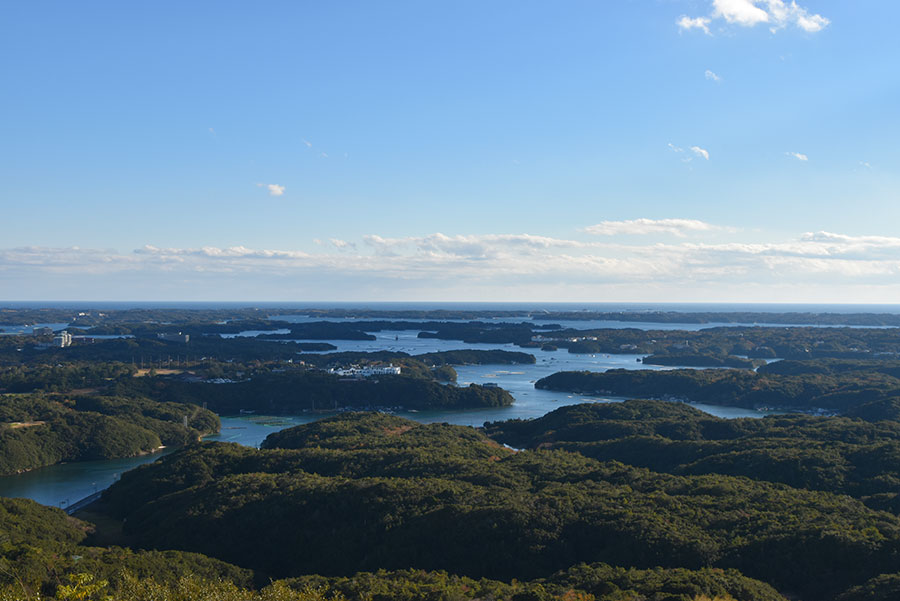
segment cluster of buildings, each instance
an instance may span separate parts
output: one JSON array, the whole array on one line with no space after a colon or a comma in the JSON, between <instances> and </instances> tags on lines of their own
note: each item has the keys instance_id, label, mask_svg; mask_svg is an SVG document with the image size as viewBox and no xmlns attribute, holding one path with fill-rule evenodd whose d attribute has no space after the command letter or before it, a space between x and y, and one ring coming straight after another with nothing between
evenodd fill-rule
<instances>
[{"instance_id":1,"label":"cluster of buildings","mask_svg":"<svg viewBox=\"0 0 900 601\"><path fill-rule=\"evenodd\" d=\"M399 375L402 367L390 365L386 366L368 366L362 367L354 365L347 368L329 369L328 373L347 377L364 378L382 375Z\"/></svg>"},{"instance_id":2,"label":"cluster of buildings","mask_svg":"<svg viewBox=\"0 0 900 601\"><path fill-rule=\"evenodd\" d=\"M67 331L63 331L58 335L53 338L52 346L63 348L66 347L71 346L72 342L72 338L71 334Z\"/></svg>"},{"instance_id":3,"label":"cluster of buildings","mask_svg":"<svg viewBox=\"0 0 900 601\"><path fill-rule=\"evenodd\" d=\"M190 335L179 332L177 333L157 333L157 339L169 342L173 342L188 343L190 340Z\"/></svg>"},{"instance_id":4,"label":"cluster of buildings","mask_svg":"<svg viewBox=\"0 0 900 601\"><path fill-rule=\"evenodd\" d=\"M52 342L48 343L39 343L35 345L35 349L47 349L52 347L63 348L71 346L73 341L72 335L67 331L61 331L60 333L52 338ZM50 328L37 328L33 330L32 335L36 337L43 336L53 335L54 331Z\"/></svg>"}]
</instances>

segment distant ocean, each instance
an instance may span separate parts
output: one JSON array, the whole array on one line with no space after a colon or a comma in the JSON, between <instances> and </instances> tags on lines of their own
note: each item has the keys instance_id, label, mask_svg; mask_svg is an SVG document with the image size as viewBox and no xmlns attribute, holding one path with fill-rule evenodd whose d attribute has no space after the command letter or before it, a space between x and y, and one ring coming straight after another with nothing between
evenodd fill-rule
<instances>
[{"instance_id":1,"label":"distant ocean","mask_svg":"<svg viewBox=\"0 0 900 601\"><path fill-rule=\"evenodd\" d=\"M843 314L856 313L900 313L900 304L831 304L753 303L620 303L599 302L595 303L574 302L570 303L550 302L315 302L200 302L173 301L169 302L147 301L0 301L0 308L51 308L96 310L155 309L179 308L186 309L198 309L277 308L300 309L308 308L331 309L412 310L552 311L633 312L653 312L657 311L690 312L835 313Z\"/></svg>"}]
</instances>

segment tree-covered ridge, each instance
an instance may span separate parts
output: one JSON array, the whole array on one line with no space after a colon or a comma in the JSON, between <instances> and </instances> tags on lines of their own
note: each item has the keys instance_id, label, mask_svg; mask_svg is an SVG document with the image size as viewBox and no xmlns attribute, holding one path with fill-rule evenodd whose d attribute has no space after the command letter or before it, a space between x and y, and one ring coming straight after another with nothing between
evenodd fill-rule
<instances>
[{"instance_id":1,"label":"tree-covered ridge","mask_svg":"<svg viewBox=\"0 0 900 601\"><path fill-rule=\"evenodd\" d=\"M682 369L664 371L611 369L605 372L558 372L537 381L535 387L541 389L619 396L631 398L671 398L701 403L740 407L808 410L823 409L835 412L845 412L864 405L900 397L900 379L875 371L866 371L839 373L785 375L744 370L704 370Z\"/></svg>"},{"instance_id":2,"label":"tree-covered ridge","mask_svg":"<svg viewBox=\"0 0 900 601\"><path fill-rule=\"evenodd\" d=\"M363 379L345 378L338 375L314 370L293 370L282 373L263 373L249 380L225 384L188 382L178 379L134 379L117 383L117 391L122 394L163 398L185 403L203 404L220 414L236 414L242 410L271 414L292 415L307 411L330 410L344 408L367 408L448 409L509 406L513 403L513 397L503 389L474 385L463 387L449 386L433 380L413 376L391 375Z\"/></svg>"},{"instance_id":3,"label":"tree-covered ridge","mask_svg":"<svg viewBox=\"0 0 900 601\"><path fill-rule=\"evenodd\" d=\"M857 419L795 415L770 416L760 419L720 419L680 403L660 401L627 401L623 403L587 404L564 407L534 420L516 420L486 424L486 431L497 440L520 448L553 448L569 450L603 461L615 460L656 471L681 475L722 474L788 484L794 487L847 494L861 499L872 507L900 513L900 423L891 421L867 422Z\"/></svg>"},{"instance_id":4,"label":"tree-covered ridge","mask_svg":"<svg viewBox=\"0 0 900 601\"><path fill-rule=\"evenodd\" d=\"M646 568L736 568L753 577L804 595L831 594L891 570L900 541L900 519L873 511L849 497L718 475L673 476L559 451L510 451L499 448L469 428L445 425L425 426L395 417L365 415L334 418L318 425L299 426L266 443L267 448L281 443L297 448L255 450L220 444L203 444L126 474L104 497L139 546L197 551L278 576L312 573L337 576L381 569L421 568L503 580L543 577L581 562L602 562Z\"/></svg>"},{"instance_id":5,"label":"tree-covered ridge","mask_svg":"<svg viewBox=\"0 0 900 601\"><path fill-rule=\"evenodd\" d=\"M136 370L134 366L126 363L112 362L67 362L66 364L36 363L26 366L14 366L0 369L0 392L19 393L36 391L61 392L107 385L110 381L133 375Z\"/></svg>"},{"instance_id":6,"label":"tree-covered ridge","mask_svg":"<svg viewBox=\"0 0 900 601\"><path fill-rule=\"evenodd\" d=\"M636 597L666 601L698 601L709 598L746 601L785 601L772 587L745 577L733 570L707 569L624 569L602 564L578 565L544 578L508 582L451 575L444 571L401 570L354 574L346 577L307 575L274 583L249 571L199 554L176 551L137 551L120 547L100 547L91 542L92 525L28 500L0 499L0 599L7 601L38 601L42 599L91 599L110 598L123 601L167 600L172 601L319 601L344 599L378 601L431 601L435 599L518 601L525 599L537 601L616 601ZM258 591L250 588L254 583L267 585Z\"/></svg>"},{"instance_id":7,"label":"tree-covered ridge","mask_svg":"<svg viewBox=\"0 0 900 601\"><path fill-rule=\"evenodd\" d=\"M162 446L177 446L196 441L200 436L218 431L219 421L216 415L195 405L156 402L149 399L95 396L74 396L38 394L0 395L0 475L12 474L65 461L79 461L128 457L153 451Z\"/></svg>"}]
</instances>

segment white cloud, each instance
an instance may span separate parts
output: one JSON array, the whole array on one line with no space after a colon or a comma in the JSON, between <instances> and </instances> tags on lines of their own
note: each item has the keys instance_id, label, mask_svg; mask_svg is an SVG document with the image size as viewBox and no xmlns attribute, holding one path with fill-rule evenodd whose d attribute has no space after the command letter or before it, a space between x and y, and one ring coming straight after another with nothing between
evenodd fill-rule
<instances>
[{"instance_id":1,"label":"white cloud","mask_svg":"<svg viewBox=\"0 0 900 601\"><path fill-rule=\"evenodd\" d=\"M312 148L312 143L308 141L305 139L303 139L302 142L307 148Z\"/></svg>"},{"instance_id":2,"label":"white cloud","mask_svg":"<svg viewBox=\"0 0 900 601\"><path fill-rule=\"evenodd\" d=\"M809 160L808 156L805 154L797 152L787 152L786 154L787 156L791 156L801 161L805 162Z\"/></svg>"},{"instance_id":3,"label":"white cloud","mask_svg":"<svg viewBox=\"0 0 900 601\"><path fill-rule=\"evenodd\" d=\"M722 81L721 77L711 70L707 69L705 72L705 77L707 80L711 80L718 83Z\"/></svg>"},{"instance_id":4,"label":"white cloud","mask_svg":"<svg viewBox=\"0 0 900 601\"><path fill-rule=\"evenodd\" d=\"M584 228L587 233L607 236L620 235L671 234L682 238L690 232L700 232L716 230L717 226L698 220L684 219L663 219L657 220L642 218L633 220L617 221L604 221L598 224Z\"/></svg>"},{"instance_id":5,"label":"white cloud","mask_svg":"<svg viewBox=\"0 0 900 601\"><path fill-rule=\"evenodd\" d=\"M798 26L806 31L811 33L820 31L830 23L828 19L817 14L815 15L809 16L805 14L797 15L796 19L796 23Z\"/></svg>"},{"instance_id":6,"label":"white cloud","mask_svg":"<svg viewBox=\"0 0 900 601\"><path fill-rule=\"evenodd\" d=\"M709 160L709 151L698 146L691 146L690 149L693 152L698 156L702 156L705 160Z\"/></svg>"},{"instance_id":7,"label":"white cloud","mask_svg":"<svg viewBox=\"0 0 900 601\"><path fill-rule=\"evenodd\" d=\"M286 188L284 186L276 184L267 184L266 187L268 190L270 196L282 196L284 193Z\"/></svg>"},{"instance_id":8,"label":"white cloud","mask_svg":"<svg viewBox=\"0 0 900 601\"><path fill-rule=\"evenodd\" d=\"M696 145L688 148L696 157L701 157L708 161L710 156L709 151ZM676 153L684 153L685 149L669 142L667 145L670 150ZM683 162L688 163L692 161L694 157L692 156L685 156L680 160Z\"/></svg>"},{"instance_id":9,"label":"white cloud","mask_svg":"<svg viewBox=\"0 0 900 601\"><path fill-rule=\"evenodd\" d=\"M693 17L683 16L676 22L681 31L697 28L710 35L709 26L714 20L721 19L727 23L745 27L753 27L760 24L767 24L773 33L788 26L793 25L809 33L819 32L830 24L830 20L819 14L812 14L805 8L800 6L793 0L787 3L783 0L713 0L709 17Z\"/></svg>"},{"instance_id":10,"label":"white cloud","mask_svg":"<svg viewBox=\"0 0 900 601\"><path fill-rule=\"evenodd\" d=\"M336 248L343 250L348 249L356 249L356 245L357 244L340 239L334 238L329 239L330 244Z\"/></svg>"},{"instance_id":11,"label":"white cloud","mask_svg":"<svg viewBox=\"0 0 900 601\"><path fill-rule=\"evenodd\" d=\"M687 31L693 29L699 29L703 31L708 35L710 35L710 31L708 27L711 21L709 18L701 17L691 18L683 15L676 22L679 28L683 31Z\"/></svg>"},{"instance_id":12,"label":"white cloud","mask_svg":"<svg viewBox=\"0 0 900 601\"><path fill-rule=\"evenodd\" d=\"M755 0L713 0L713 11L712 16L715 18L723 18L729 23L735 23L745 26L753 26L759 23L764 23L769 21L769 14L764 10L758 7Z\"/></svg>"},{"instance_id":13,"label":"white cloud","mask_svg":"<svg viewBox=\"0 0 900 601\"><path fill-rule=\"evenodd\" d=\"M201 298L234 298L279 299L321 294L320 300L439 298L513 300L595 298L617 289L624 298L668 300L707 300L711 298L745 300L755 290L767 300L789 299L813 302L825 291L831 300L889 302L900 294L900 237L845 234L819 231L776 242L755 240L753 230L734 231L728 243L709 243L685 238L663 243L659 236L723 232L728 228L688 219L607 221L585 229L597 235L643 234L655 237L628 244L618 241L587 241L528 234L433 234L395 238L368 235L361 244L336 238L318 246L316 251L252 248L243 246L194 248L145 246L131 252L74 247L62 248L32 247L0 249L0 285L27 298L62 290L80 298L91 289L100 295L119 289L135 298L184 298L190 292ZM776 296L786 290L805 296Z\"/></svg>"}]
</instances>

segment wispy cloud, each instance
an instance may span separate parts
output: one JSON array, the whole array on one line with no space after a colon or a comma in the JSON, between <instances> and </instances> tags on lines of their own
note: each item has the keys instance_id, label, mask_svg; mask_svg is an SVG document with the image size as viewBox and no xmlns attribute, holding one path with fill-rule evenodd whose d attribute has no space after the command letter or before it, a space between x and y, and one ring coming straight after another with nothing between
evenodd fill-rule
<instances>
[{"instance_id":1,"label":"wispy cloud","mask_svg":"<svg viewBox=\"0 0 900 601\"><path fill-rule=\"evenodd\" d=\"M354 249L358 248L356 244L342 239L332 238L329 241L331 245L340 250Z\"/></svg>"},{"instance_id":2,"label":"wispy cloud","mask_svg":"<svg viewBox=\"0 0 900 601\"><path fill-rule=\"evenodd\" d=\"M591 234L608 236L621 235L671 234L676 236L683 237L692 232L703 232L715 230L717 226L698 220L686 219L661 219L657 220L643 218L634 220L616 221L603 221L598 224L584 228L584 231Z\"/></svg>"},{"instance_id":3,"label":"wispy cloud","mask_svg":"<svg viewBox=\"0 0 900 601\"><path fill-rule=\"evenodd\" d=\"M312 143L308 141L305 139L303 139L302 142L307 148L312 148Z\"/></svg>"},{"instance_id":4,"label":"wispy cloud","mask_svg":"<svg viewBox=\"0 0 900 601\"><path fill-rule=\"evenodd\" d=\"M701 157L708 161L710 156L708 150L705 149L698 146L691 146L690 150L696 154L696 155Z\"/></svg>"},{"instance_id":5,"label":"wispy cloud","mask_svg":"<svg viewBox=\"0 0 900 601\"><path fill-rule=\"evenodd\" d=\"M721 77L711 70L707 69L705 72L705 77L707 80L711 80L717 83L721 83L722 79Z\"/></svg>"},{"instance_id":6,"label":"wispy cloud","mask_svg":"<svg viewBox=\"0 0 900 601\"><path fill-rule=\"evenodd\" d=\"M710 36L709 26L711 19L704 17L691 18L683 14L676 22L680 30L684 31L688 31L692 29L698 29Z\"/></svg>"},{"instance_id":7,"label":"wispy cloud","mask_svg":"<svg viewBox=\"0 0 900 601\"><path fill-rule=\"evenodd\" d=\"M709 17L694 17L682 16L676 22L680 30L700 29L710 35L709 25L716 20L722 20L726 23L746 27L752 27L762 24L767 25L773 33L790 25L809 33L819 32L830 24L830 20L819 14L812 14L805 8L800 6L793 0L787 3L783 0L713 0Z\"/></svg>"},{"instance_id":8,"label":"wispy cloud","mask_svg":"<svg viewBox=\"0 0 900 601\"><path fill-rule=\"evenodd\" d=\"M808 156L805 154L797 152L787 152L786 155L789 156L796 158L798 160L805 162L809 160Z\"/></svg>"},{"instance_id":9,"label":"wispy cloud","mask_svg":"<svg viewBox=\"0 0 900 601\"><path fill-rule=\"evenodd\" d=\"M710 154L708 150L696 145L688 147L689 149L696 157L700 157L708 161L710 157ZM675 153L681 154L685 154L685 149L670 142L667 145L670 150ZM682 156L681 161L687 163L691 162L695 156L686 155L688 156Z\"/></svg>"}]
</instances>

